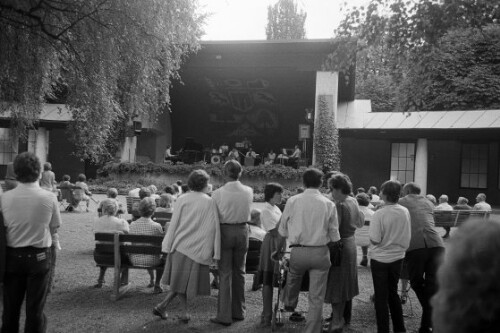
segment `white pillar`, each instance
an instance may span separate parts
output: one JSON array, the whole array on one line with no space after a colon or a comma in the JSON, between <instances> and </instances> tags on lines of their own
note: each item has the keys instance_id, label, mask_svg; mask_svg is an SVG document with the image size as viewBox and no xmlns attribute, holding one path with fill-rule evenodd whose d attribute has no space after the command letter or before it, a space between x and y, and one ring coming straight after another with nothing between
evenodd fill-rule
<instances>
[{"instance_id":1,"label":"white pillar","mask_svg":"<svg viewBox=\"0 0 500 333\"><path fill-rule=\"evenodd\" d=\"M426 138L419 138L417 142L416 154L415 161L415 181L421 188L421 194L426 196L427 188L427 184L428 162L428 142Z\"/></svg>"},{"instance_id":2,"label":"white pillar","mask_svg":"<svg viewBox=\"0 0 500 333\"><path fill-rule=\"evenodd\" d=\"M45 127L40 127L36 130L29 131L28 144L28 151L33 152L39 159L42 165L47 162L49 145L49 132Z\"/></svg>"},{"instance_id":3,"label":"white pillar","mask_svg":"<svg viewBox=\"0 0 500 333\"><path fill-rule=\"evenodd\" d=\"M320 95L324 95L327 99L327 103L332 106L331 109L334 115L335 123L337 123L337 114L338 92L338 72L318 71L316 74L316 81L315 104L315 110L314 129L318 128L319 122L318 118L316 114L316 110L318 110L318 100ZM313 144L313 153L312 164L315 165L316 156Z\"/></svg>"}]
</instances>

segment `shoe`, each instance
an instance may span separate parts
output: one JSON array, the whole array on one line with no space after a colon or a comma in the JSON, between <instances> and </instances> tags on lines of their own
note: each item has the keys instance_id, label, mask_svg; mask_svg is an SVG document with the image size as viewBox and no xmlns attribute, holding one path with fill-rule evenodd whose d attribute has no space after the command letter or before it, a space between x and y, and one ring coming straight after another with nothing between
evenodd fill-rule
<instances>
[{"instance_id":1,"label":"shoe","mask_svg":"<svg viewBox=\"0 0 500 333\"><path fill-rule=\"evenodd\" d=\"M368 263L367 257L365 256L364 255L360 263L361 266L367 267Z\"/></svg>"},{"instance_id":2,"label":"shoe","mask_svg":"<svg viewBox=\"0 0 500 333\"><path fill-rule=\"evenodd\" d=\"M229 326L232 324L230 323L223 322L219 320L216 318L210 318L210 322L217 324L219 324L225 326Z\"/></svg>"},{"instance_id":3,"label":"shoe","mask_svg":"<svg viewBox=\"0 0 500 333\"><path fill-rule=\"evenodd\" d=\"M102 288L103 284L102 282L99 282L92 287L96 288Z\"/></svg>"},{"instance_id":4,"label":"shoe","mask_svg":"<svg viewBox=\"0 0 500 333\"><path fill-rule=\"evenodd\" d=\"M183 323L184 324L190 323L188 322L191 320L191 316L189 315L185 315L187 316L180 316L178 317L179 321Z\"/></svg>"},{"instance_id":5,"label":"shoe","mask_svg":"<svg viewBox=\"0 0 500 333\"><path fill-rule=\"evenodd\" d=\"M163 292L163 289L159 286L154 286L153 294L159 294Z\"/></svg>"},{"instance_id":6,"label":"shoe","mask_svg":"<svg viewBox=\"0 0 500 333\"><path fill-rule=\"evenodd\" d=\"M232 317L232 320L235 321L242 321L246 319L244 318L242 318Z\"/></svg>"},{"instance_id":7,"label":"shoe","mask_svg":"<svg viewBox=\"0 0 500 333\"><path fill-rule=\"evenodd\" d=\"M147 288L153 288L155 286L154 282L150 282L147 286Z\"/></svg>"},{"instance_id":8,"label":"shoe","mask_svg":"<svg viewBox=\"0 0 500 333\"><path fill-rule=\"evenodd\" d=\"M297 312L293 312L290 316L290 321L295 322L302 322L306 319L305 318L301 313Z\"/></svg>"},{"instance_id":9,"label":"shoe","mask_svg":"<svg viewBox=\"0 0 500 333\"><path fill-rule=\"evenodd\" d=\"M163 320L167 320L168 319L168 315L166 311L164 311L162 312L158 307L154 307L152 313L153 311L153 315L158 316Z\"/></svg>"}]
</instances>

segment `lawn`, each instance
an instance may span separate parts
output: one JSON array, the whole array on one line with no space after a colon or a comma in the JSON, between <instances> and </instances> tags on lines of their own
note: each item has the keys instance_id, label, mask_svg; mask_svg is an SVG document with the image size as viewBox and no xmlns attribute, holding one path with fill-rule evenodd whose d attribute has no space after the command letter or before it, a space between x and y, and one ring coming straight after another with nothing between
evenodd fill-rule
<instances>
[{"instance_id":1,"label":"lawn","mask_svg":"<svg viewBox=\"0 0 500 333\"><path fill-rule=\"evenodd\" d=\"M62 213L63 224L60 230L60 235L62 250L58 252L55 287L48 298L45 310L48 317L48 332L55 332L168 332L244 332L249 333L267 331L258 328L262 308L260 291L250 292L252 276L247 274L246 293L247 315L244 321L236 323L229 327L221 327L207 321L216 314L217 291L213 290L211 296L197 298L191 301L190 306L193 320L187 325L179 323L175 318L179 310L179 302L175 299L170 308L170 320L163 321L151 314L153 306L163 298L165 294L153 295L152 290L147 288L149 277L145 270L131 270L130 275L132 287L125 297L116 302L110 300L113 273L112 269L107 272L105 286L101 289L93 289L98 273L93 257L94 241L92 227L93 219L97 217L95 204L91 202L91 213ZM360 294L354 299L352 325L344 332L376 332L374 307L370 300L370 296L373 292L372 280L369 269L358 265ZM421 310L414 293L410 292L410 302L403 306L407 331L411 332L418 329ZM291 323L287 318L281 332L300 332L304 324ZM299 303L299 310L307 312L307 294L303 293ZM328 317L330 309L329 305L324 305L324 316ZM102 200L104 195L94 195L95 199ZM124 203L126 198L119 197Z\"/></svg>"}]
</instances>

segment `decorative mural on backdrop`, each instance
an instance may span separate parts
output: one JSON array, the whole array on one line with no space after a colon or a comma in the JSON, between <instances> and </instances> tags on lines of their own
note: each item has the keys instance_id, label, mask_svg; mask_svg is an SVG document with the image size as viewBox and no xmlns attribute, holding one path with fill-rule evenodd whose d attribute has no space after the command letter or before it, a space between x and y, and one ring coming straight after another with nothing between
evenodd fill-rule
<instances>
[{"instance_id":1,"label":"decorative mural on backdrop","mask_svg":"<svg viewBox=\"0 0 500 333\"><path fill-rule=\"evenodd\" d=\"M221 79L205 78L204 81L208 88L209 100L209 112L210 130L221 138L225 138L230 141L234 141L245 137L250 138L269 136L275 134L279 126L278 112L278 105L277 100L270 89L269 81L262 79L245 80L243 79Z\"/></svg>"}]
</instances>

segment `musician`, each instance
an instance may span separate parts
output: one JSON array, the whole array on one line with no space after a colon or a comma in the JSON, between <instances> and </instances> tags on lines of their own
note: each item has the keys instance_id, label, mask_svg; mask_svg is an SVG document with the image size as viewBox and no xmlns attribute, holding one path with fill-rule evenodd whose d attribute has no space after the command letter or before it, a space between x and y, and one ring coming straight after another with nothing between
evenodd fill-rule
<instances>
[{"instance_id":1,"label":"musician","mask_svg":"<svg viewBox=\"0 0 500 333\"><path fill-rule=\"evenodd\" d=\"M277 156L279 157L277 157L281 164L282 164L286 165L289 158L287 152L286 148L283 148L282 151L282 153Z\"/></svg>"},{"instance_id":2,"label":"musician","mask_svg":"<svg viewBox=\"0 0 500 333\"><path fill-rule=\"evenodd\" d=\"M254 151L253 150L251 146L245 156L248 157L257 158L258 154Z\"/></svg>"},{"instance_id":3,"label":"musician","mask_svg":"<svg viewBox=\"0 0 500 333\"><path fill-rule=\"evenodd\" d=\"M301 157L301 150L300 150L298 145L295 145L293 154L289 157L289 165L297 167L298 161Z\"/></svg>"},{"instance_id":4,"label":"musician","mask_svg":"<svg viewBox=\"0 0 500 333\"><path fill-rule=\"evenodd\" d=\"M164 160L166 161L170 161L174 163L178 161L178 155L173 155L171 152L171 145L168 145L166 149L165 154Z\"/></svg>"},{"instance_id":5,"label":"musician","mask_svg":"<svg viewBox=\"0 0 500 333\"><path fill-rule=\"evenodd\" d=\"M274 164L276 157L276 153L271 149L269 152L267 158L269 159L264 163L267 165L269 165Z\"/></svg>"},{"instance_id":6,"label":"musician","mask_svg":"<svg viewBox=\"0 0 500 333\"><path fill-rule=\"evenodd\" d=\"M224 143L219 147L219 151L224 157L228 155L229 149L228 145L225 143Z\"/></svg>"},{"instance_id":7,"label":"musician","mask_svg":"<svg viewBox=\"0 0 500 333\"><path fill-rule=\"evenodd\" d=\"M240 154L238 150L234 147L229 153L228 156L228 160L232 160L233 159L239 161L239 154Z\"/></svg>"}]
</instances>

